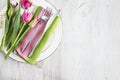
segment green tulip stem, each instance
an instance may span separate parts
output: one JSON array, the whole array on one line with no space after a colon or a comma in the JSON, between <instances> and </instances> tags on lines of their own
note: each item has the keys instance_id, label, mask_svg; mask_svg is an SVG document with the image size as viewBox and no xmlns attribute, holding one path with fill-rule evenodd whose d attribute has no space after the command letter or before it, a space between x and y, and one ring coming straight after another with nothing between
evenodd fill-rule
<instances>
[{"instance_id":1,"label":"green tulip stem","mask_svg":"<svg viewBox=\"0 0 120 80\"><path fill-rule=\"evenodd\" d=\"M10 48L9 50L8 48L8 52L6 56L5 57L6 60L10 54L13 50L15 46L18 39L19 39L20 35L22 32L24 28L24 26L27 24L24 23L21 28L20 31L17 36L14 42Z\"/></svg>"}]
</instances>

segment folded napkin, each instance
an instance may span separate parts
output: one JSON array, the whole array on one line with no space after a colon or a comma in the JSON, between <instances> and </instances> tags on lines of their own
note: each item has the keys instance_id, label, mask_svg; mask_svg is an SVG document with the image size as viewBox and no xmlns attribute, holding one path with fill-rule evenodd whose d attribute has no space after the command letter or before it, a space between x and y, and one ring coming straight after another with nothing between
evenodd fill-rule
<instances>
[{"instance_id":1,"label":"folded napkin","mask_svg":"<svg viewBox=\"0 0 120 80\"><path fill-rule=\"evenodd\" d=\"M30 30L20 46L18 47L17 51L19 55L24 58L26 58L29 55L30 51L29 52L23 52L23 50L25 46L31 38L31 36L33 36L34 33L37 29L40 28L40 27L42 28L43 27L44 28L45 25L46 25L46 23L45 24L41 24L39 23L36 25L31 29ZM40 13L39 18L41 18L45 10L45 9L42 9L41 13ZM43 26L41 27L41 26Z\"/></svg>"}]
</instances>

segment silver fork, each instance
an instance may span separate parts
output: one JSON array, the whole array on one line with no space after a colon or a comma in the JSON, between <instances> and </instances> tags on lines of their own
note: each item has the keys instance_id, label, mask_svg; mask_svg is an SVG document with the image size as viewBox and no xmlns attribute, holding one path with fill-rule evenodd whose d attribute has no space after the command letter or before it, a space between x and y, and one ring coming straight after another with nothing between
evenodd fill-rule
<instances>
[{"instance_id":1,"label":"silver fork","mask_svg":"<svg viewBox=\"0 0 120 80\"><path fill-rule=\"evenodd\" d=\"M41 22L45 22L48 21L51 15L52 11L52 9L47 7L45 11L43 16L41 18Z\"/></svg>"},{"instance_id":2,"label":"silver fork","mask_svg":"<svg viewBox=\"0 0 120 80\"><path fill-rule=\"evenodd\" d=\"M42 16L39 20L40 24L42 24L48 21L52 13L52 9L47 7L44 12ZM35 32L28 42L26 44L22 50L23 53L33 39L37 32L38 32L38 27Z\"/></svg>"}]
</instances>

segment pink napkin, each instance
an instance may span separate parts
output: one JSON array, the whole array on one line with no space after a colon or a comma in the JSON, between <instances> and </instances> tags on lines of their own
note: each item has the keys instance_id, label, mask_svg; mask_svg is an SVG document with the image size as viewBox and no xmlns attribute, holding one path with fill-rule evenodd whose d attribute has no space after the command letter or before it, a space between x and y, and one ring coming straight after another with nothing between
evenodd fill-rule
<instances>
[{"instance_id":1,"label":"pink napkin","mask_svg":"<svg viewBox=\"0 0 120 80\"><path fill-rule=\"evenodd\" d=\"M34 25L36 26L31 29L30 30L25 38L22 43L17 50L18 54L24 58L28 56L34 47L42 33L43 33L44 29L45 29L46 23L41 24L39 23L36 25ZM27 41L29 41L32 35L33 36L32 34L34 34L34 32L38 29L39 29L36 35L35 35L33 39L27 47L25 51L23 52L22 52L24 47L27 43ZM45 10L43 9L40 14L39 17L40 18L41 18Z\"/></svg>"}]
</instances>

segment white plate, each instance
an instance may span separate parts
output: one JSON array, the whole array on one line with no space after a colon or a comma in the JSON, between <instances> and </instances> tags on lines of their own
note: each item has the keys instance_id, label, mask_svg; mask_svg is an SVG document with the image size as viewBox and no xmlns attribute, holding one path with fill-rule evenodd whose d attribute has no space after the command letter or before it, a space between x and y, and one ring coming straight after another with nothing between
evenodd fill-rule
<instances>
[{"instance_id":1,"label":"white plate","mask_svg":"<svg viewBox=\"0 0 120 80\"><path fill-rule=\"evenodd\" d=\"M50 56L55 50L58 46L61 41L62 35L62 21L60 21L60 22L54 34L54 35L50 41L47 45L46 47L40 56L38 60L39 61L43 60ZM57 11L55 7L46 1L42 0L34 0L34 4L38 6L42 6L43 8L50 7L51 8L53 13L56 13ZM24 60L15 54L13 53L11 53L10 57L15 60L22 62L25 62L25 60ZM3 29L4 28L0 29L0 35L2 38L3 34ZM49 21L48 24L47 26L49 26ZM5 53L7 52L5 51L4 51Z\"/></svg>"}]
</instances>

